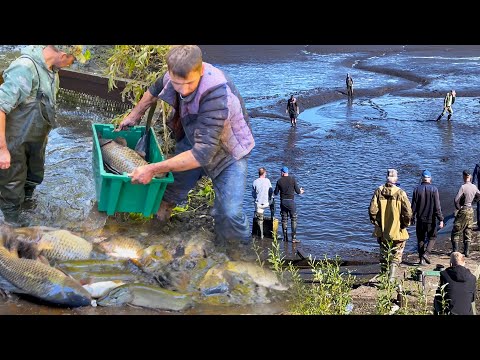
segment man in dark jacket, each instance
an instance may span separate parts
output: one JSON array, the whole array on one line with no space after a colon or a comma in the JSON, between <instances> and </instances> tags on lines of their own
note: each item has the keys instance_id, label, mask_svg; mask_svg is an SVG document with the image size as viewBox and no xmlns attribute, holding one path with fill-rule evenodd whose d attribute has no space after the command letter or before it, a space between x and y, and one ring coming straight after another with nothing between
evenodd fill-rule
<instances>
[{"instance_id":1,"label":"man in dark jacket","mask_svg":"<svg viewBox=\"0 0 480 360\"><path fill-rule=\"evenodd\" d=\"M453 252L450 257L450 267L440 272L440 281L435 298L434 304L435 314L466 315L475 315L476 283L476 277L465 266L465 262L464 255L458 252ZM442 285L445 285L444 289L442 290ZM442 291L445 295L442 297Z\"/></svg>"},{"instance_id":2,"label":"man in dark jacket","mask_svg":"<svg viewBox=\"0 0 480 360\"><path fill-rule=\"evenodd\" d=\"M139 167L130 174L133 183L148 184L154 176L172 171L175 181L167 186L157 217L161 221L165 221L170 217L173 207L187 197L188 193L203 175L209 176L212 180L215 192L215 201L212 213L215 221L216 245L227 246L227 254L233 259L253 260L255 256L251 251L251 237L248 219L243 209L243 201L247 178L247 159L255 144L248 117L243 101L235 86L222 71L210 64L202 61L202 50L196 45L172 46L166 57L168 71L157 80L145 93L142 98L132 111L119 125L120 129L138 124L146 110L160 98L174 108L174 115L167 124L173 131L176 141L175 156L164 161Z\"/></svg>"},{"instance_id":3,"label":"man in dark jacket","mask_svg":"<svg viewBox=\"0 0 480 360\"><path fill-rule=\"evenodd\" d=\"M431 264L428 256L433 248L435 243L437 234L436 221L438 218L440 230L444 226L438 190L435 186L431 184L432 179L430 171L424 170L422 173L422 183L415 188L413 193L411 207L412 205L412 226L416 222L416 232L420 265Z\"/></svg>"},{"instance_id":4,"label":"man in dark jacket","mask_svg":"<svg viewBox=\"0 0 480 360\"><path fill-rule=\"evenodd\" d=\"M296 237L297 221L297 216L296 205L294 199L294 193L303 194L305 190L301 187L299 187L295 178L288 175L288 168L284 165L281 170L281 178L277 181L276 186L274 191L274 195L280 194L281 201L280 206L282 222L283 238L284 241L288 241L287 226L289 215L291 220L291 226L292 242L297 243L299 242Z\"/></svg>"},{"instance_id":5,"label":"man in dark jacket","mask_svg":"<svg viewBox=\"0 0 480 360\"><path fill-rule=\"evenodd\" d=\"M291 95L290 99L288 99L287 104L286 113L288 113L291 121L291 125L292 127L297 125L297 117L299 113L299 108L297 100L294 96L295 95Z\"/></svg>"},{"instance_id":6,"label":"man in dark jacket","mask_svg":"<svg viewBox=\"0 0 480 360\"><path fill-rule=\"evenodd\" d=\"M347 94L350 97L354 96L353 95L353 85L354 83L352 78L348 72L347 74L346 80Z\"/></svg>"}]
</instances>

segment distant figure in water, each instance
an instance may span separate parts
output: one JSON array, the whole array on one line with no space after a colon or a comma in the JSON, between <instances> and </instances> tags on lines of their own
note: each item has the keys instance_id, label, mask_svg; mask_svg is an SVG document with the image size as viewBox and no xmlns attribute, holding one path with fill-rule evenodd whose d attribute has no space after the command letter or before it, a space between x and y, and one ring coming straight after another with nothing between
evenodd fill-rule
<instances>
[{"instance_id":1,"label":"distant figure in water","mask_svg":"<svg viewBox=\"0 0 480 360\"><path fill-rule=\"evenodd\" d=\"M264 217L264 213L266 209L270 208L272 211L272 202L274 201L273 194L273 189L270 181L267 177L267 172L264 167L260 167L258 170L259 177L253 182L252 187L252 195L254 199L255 211L255 216L258 226L260 233L260 239L264 239L263 227ZM273 222L273 210L272 212L272 220Z\"/></svg>"},{"instance_id":2,"label":"distant figure in water","mask_svg":"<svg viewBox=\"0 0 480 360\"><path fill-rule=\"evenodd\" d=\"M276 186L274 191L274 195L278 195L280 192L280 206L282 222L283 241L288 241L288 233L287 235L288 227L287 225L289 216L291 220L291 233L292 237L291 239L292 243L296 243L301 242L296 238L297 220L298 217L294 197L295 193L300 194L304 193L303 187L299 187L294 176L289 176L289 171L288 167L284 166L281 169L281 178L277 181Z\"/></svg>"},{"instance_id":3,"label":"distant figure in water","mask_svg":"<svg viewBox=\"0 0 480 360\"><path fill-rule=\"evenodd\" d=\"M449 122L453 114L452 104L453 105L455 101L456 94L455 90L451 90L451 91L447 93L444 99L444 107L442 112L437 119L438 122L441 118L442 118L446 111L448 111L449 115L448 115L447 119Z\"/></svg>"},{"instance_id":4,"label":"distant figure in water","mask_svg":"<svg viewBox=\"0 0 480 360\"><path fill-rule=\"evenodd\" d=\"M346 82L347 91L347 95L350 97L353 97L353 86L354 82L352 78L349 73L347 73Z\"/></svg>"},{"instance_id":5,"label":"distant figure in water","mask_svg":"<svg viewBox=\"0 0 480 360\"><path fill-rule=\"evenodd\" d=\"M297 120L297 116L299 113L299 108L297 100L294 96L295 95L291 95L290 99L288 99L286 113L288 113L290 117L291 125L291 127L296 126Z\"/></svg>"}]
</instances>

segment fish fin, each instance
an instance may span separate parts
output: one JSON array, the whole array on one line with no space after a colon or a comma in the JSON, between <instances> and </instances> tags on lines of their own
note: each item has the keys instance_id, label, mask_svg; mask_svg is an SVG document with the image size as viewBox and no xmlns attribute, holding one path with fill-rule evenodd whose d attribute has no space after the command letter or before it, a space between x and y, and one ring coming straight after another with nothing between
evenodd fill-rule
<instances>
[{"instance_id":1,"label":"fish fin","mask_svg":"<svg viewBox=\"0 0 480 360\"><path fill-rule=\"evenodd\" d=\"M82 286L87 285L89 285L93 283L93 279L92 277L88 277L83 279L78 280L79 282Z\"/></svg>"},{"instance_id":2,"label":"fish fin","mask_svg":"<svg viewBox=\"0 0 480 360\"><path fill-rule=\"evenodd\" d=\"M142 269L143 267L142 263L138 260L137 259L129 258L129 261L139 268Z\"/></svg>"},{"instance_id":3,"label":"fish fin","mask_svg":"<svg viewBox=\"0 0 480 360\"><path fill-rule=\"evenodd\" d=\"M53 249L53 244L51 243L44 242L40 241L37 245L37 250L38 248L39 253L43 251L44 250L49 250Z\"/></svg>"},{"instance_id":4,"label":"fish fin","mask_svg":"<svg viewBox=\"0 0 480 360\"><path fill-rule=\"evenodd\" d=\"M146 152L138 150L134 151L141 157L144 159L145 159L146 153Z\"/></svg>"},{"instance_id":5,"label":"fish fin","mask_svg":"<svg viewBox=\"0 0 480 360\"><path fill-rule=\"evenodd\" d=\"M63 270L63 269L56 267L57 271L58 270L66 276L76 281L79 281L76 279L71 275Z\"/></svg>"},{"instance_id":6,"label":"fish fin","mask_svg":"<svg viewBox=\"0 0 480 360\"><path fill-rule=\"evenodd\" d=\"M9 234L2 234L2 240L3 240L1 245L3 245L6 249L10 251L15 248L15 250L18 246L19 242L18 238Z\"/></svg>"},{"instance_id":7,"label":"fish fin","mask_svg":"<svg viewBox=\"0 0 480 360\"><path fill-rule=\"evenodd\" d=\"M18 252L20 257L23 258L30 259L34 260L38 258L40 254L40 250L38 248L37 244L33 243L20 242L18 245Z\"/></svg>"},{"instance_id":8,"label":"fish fin","mask_svg":"<svg viewBox=\"0 0 480 360\"><path fill-rule=\"evenodd\" d=\"M102 236L98 236L100 237L94 237L92 241L94 244L98 244L103 242L110 237Z\"/></svg>"},{"instance_id":9,"label":"fish fin","mask_svg":"<svg viewBox=\"0 0 480 360\"><path fill-rule=\"evenodd\" d=\"M37 260L42 263L46 265L50 266L50 264L47 258L43 255L38 255Z\"/></svg>"},{"instance_id":10,"label":"fish fin","mask_svg":"<svg viewBox=\"0 0 480 360\"><path fill-rule=\"evenodd\" d=\"M107 139L99 138L100 147L102 147L107 144L113 141L113 139Z\"/></svg>"},{"instance_id":11,"label":"fish fin","mask_svg":"<svg viewBox=\"0 0 480 360\"><path fill-rule=\"evenodd\" d=\"M104 167L106 171L114 174L118 174L121 175L121 173L117 170L112 167L106 162L104 162Z\"/></svg>"},{"instance_id":12,"label":"fish fin","mask_svg":"<svg viewBox=\"0 0 480 360\"><path fill-rule=\"evenodd\" d=\"M126 139L122 137L118 137L114 139L115 142L123 146L128 147Z\"/></svg>"},{"instance_id":13,"label":"fish fin","mask_svg":"<svg viewBox=\"0 0 480 360\"><path fill-rule=\"evenodd\" d=\"M17 248L14 246L10 248L9 252L11 256L15 258L19 258L19 256Z\"/></svg>"}]
</instances>

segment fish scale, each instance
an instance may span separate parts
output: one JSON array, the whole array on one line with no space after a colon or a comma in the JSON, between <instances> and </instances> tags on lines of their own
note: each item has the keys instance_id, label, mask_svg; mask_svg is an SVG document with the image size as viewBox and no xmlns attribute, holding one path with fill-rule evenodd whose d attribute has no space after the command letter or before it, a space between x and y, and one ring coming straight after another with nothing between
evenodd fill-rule
<instances>
[{"instance_id":1,"label":"fish scale","mask_svg":"<svg viewBox=\"0 0 480 360\"><path fill-rule=\"evenodd\" d=\"M42 253L50 260L64 260L89 259L93 246L91 243L80 237L66 230L57 230L55 231L46 232L41 238L39 242L39 248L42 249Z\"/></svg>"},{"instance_id":2,"label":"fish scale","mask_svg":"<svg viewBox=\"0 0 480 360\"><path fill-rule=\"evenodd\" d=\"M24 293L55 304L70 306L86 306L91 304L91 295L82 287L80 283L54 268L34 260L13 257L3 246L0 246L0 276L14 286L14 292Z\"/></svg>"},{"instance_id":3,"label":"fish scale","mask_svg":"<svg viewBox=\"0 0 480 360\"><path fill-rule=\"evenodd\" d=\"M132 238L121 236L116 236L104 241L99 244L99 248L110 256L114 257L127 258L133 258L138 259L141 255L145 246L141 244L138 240Z\"/></svg>"}]
</instances>

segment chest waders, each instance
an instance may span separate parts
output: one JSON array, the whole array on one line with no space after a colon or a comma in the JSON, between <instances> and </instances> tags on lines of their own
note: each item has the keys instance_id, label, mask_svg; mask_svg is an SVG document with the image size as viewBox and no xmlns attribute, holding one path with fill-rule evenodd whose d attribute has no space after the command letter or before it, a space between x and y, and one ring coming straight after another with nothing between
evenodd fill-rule
<instances>
[{"instance_id":1,"label":"chest waders","mask_svg":"<svg viewBox=\"0 0 480 360\"><path fill-rule=\"evenodd\" d=\"M25 201L25 191L30 197L36 185L42 183L44 176L45 152L50 130L55 126L55 112L47 97L40 89L40 78L35 60L27 56L21 56L33 61L39 80L36 96L28 98L8 114L6 118L6 139L11 158L10 168L0 171L0 208L5 209L16 209Z\"/></svg>"}]
</instances>

